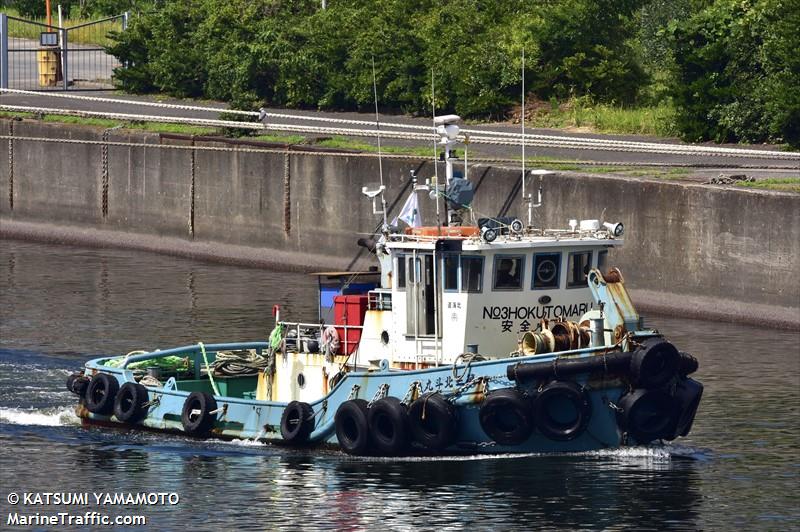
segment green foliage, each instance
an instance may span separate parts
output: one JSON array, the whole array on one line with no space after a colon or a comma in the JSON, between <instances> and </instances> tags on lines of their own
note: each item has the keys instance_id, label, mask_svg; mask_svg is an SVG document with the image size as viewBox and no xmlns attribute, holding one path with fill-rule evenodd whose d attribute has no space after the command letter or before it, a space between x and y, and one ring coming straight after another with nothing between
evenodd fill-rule
<instances>
[{"instance_id":1,"label":"green foliage","mask_svg":"<svg viewBox=\"0 0 800 532\"><path fill-rule=\"evenodd\" d=\"M678 109L676 124L688 140L712 139L720 142L742 140L749 142L784 142L800 147L800 59L797 52L800 47L800 2L796 0L718 0L697 12L686 21L671 24L670 37L676 66L673 93Z\"/></svg>"},{"instance_id":2,"label":"green foliage","mask_svg":"<svg viewBox=\"0 0 800 532\"><path fill-rule=\"evenodd\" d=\"M336 0L324 11L317 0L189 0L165 0L152 11L133 18L129 29L108 49L126 66L117 72L119 87L132 92L160 91L179 96L200 96L231 101L235 106L250 108L262 103L300 107L343 109L370 109L374 104L372 92L373 57L380 108L429 114L432 105L431 70L435 71L436 112L454 112L473 117L498 117L519 100L521 77L520 55L524 47L527 56L526 85L542 98L590 95L598 101L633 102L647 78L632 53L631 40L636 31L634 14L644 0L554 0L542 3L496 2L489 0Z\"/></svg>"},{"instance_id":3,"label":"green foliage","mask_svg":"<svg viewBox=\"0 0 800 532\"><path fill-rule=\"evenodd\" d=\"M537 66L544 74L537 80L538 92L546 96L553 95L557 96L590 94L599 101L616 101L620 104L634 101L647 76L636 60L631 41L635 33L634 16L644 2L635 0L569 0L560 2L548 2L531 34L538 37L540 54Z\"/></svg>"}]
</instances>

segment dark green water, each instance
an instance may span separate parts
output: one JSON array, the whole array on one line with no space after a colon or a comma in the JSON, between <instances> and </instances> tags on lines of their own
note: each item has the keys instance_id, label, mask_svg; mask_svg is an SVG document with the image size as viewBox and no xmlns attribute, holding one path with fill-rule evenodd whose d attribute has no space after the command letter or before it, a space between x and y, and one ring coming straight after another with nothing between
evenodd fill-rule
<instances>
[{"instance_id":1,"label":"dark green water","mask_svg":"<svg viewBox=\"0 0 800 532\"><path fill-rule=\"evenodd\" d=\"M285 316L310 319L315 316L315 286L307 276L201 263L149 254L0 241L0 529L7 528L8 512L49 514L98 510L110 514L145 514L151 529L338 529L425 530L620 529L800 529L800 334L790 332L656 316L648 320L682 349L694 353L702 363L696 378L707 386L692 434L670 445L568 456L473 457L405 460L354 459L334 451L294 451L268 445L197 441L176 436L82 428L71 411L75 400L63 387L64 378L90 356L203 342L264 339L272 325L271 306L280 302ZM118 507L9 505L7 493L40 492L177 492L181 501L175 506Z\"/></svg>"}]
</instances>

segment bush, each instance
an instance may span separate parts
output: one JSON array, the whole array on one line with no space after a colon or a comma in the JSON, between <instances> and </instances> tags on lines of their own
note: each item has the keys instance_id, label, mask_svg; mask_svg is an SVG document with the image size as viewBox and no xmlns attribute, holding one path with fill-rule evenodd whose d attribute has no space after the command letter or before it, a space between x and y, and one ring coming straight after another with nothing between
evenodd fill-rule
<instances>
[{"instance_id":1,"label":"bush","mask_svg":"<svg viewBox=\"0 0 800 532\"><path fill-rule=\"evenodd\" d=\"M240 107L253 107L261 103L302 107L365 109L372 108L372 58L381 108L430 114L431 102L431 69L436 73L436 110L476 117L501 116L520 96L520 53L524 46L528 59L526 84L543 98L590 94L597 101L633 102L646 77L629 45L635 29L634 14L641 1L556 0L544 3L515 3L486 0L454 0L444 3L428 0L339 0L323 11L317 1L225 0L164 1L153 12L133 19L128 30L108 50L126 65L116 73L120 87L131 92L160 91L179 96L200 96L227 100Z\"/></svg>"},{"instance_id":2,"label":"bush","mask_svg":"<svg viewBox=\"0 0 800 532\"><path fill-rule=\"evenodd\" d=\"M699 140L763 142L786 142L794 146L800 145L800 64L797 53L800 46L800 4L794 0L764 0L754 3L741 0L718 0L683 22L673 23L670 28L670 41L675 61L673 93L678 110L676 124L687 140Z\"/></svg>"}]
</instances>

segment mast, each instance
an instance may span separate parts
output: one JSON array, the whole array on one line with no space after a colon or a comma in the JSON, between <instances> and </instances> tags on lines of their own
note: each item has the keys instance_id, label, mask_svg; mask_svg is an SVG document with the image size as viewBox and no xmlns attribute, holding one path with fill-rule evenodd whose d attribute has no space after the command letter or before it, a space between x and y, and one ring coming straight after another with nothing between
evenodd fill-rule
<instances>
[{"instance_id":1,"label":"mast","mask_svg":"<svg viewBox=\"0 0 800 532\"><path fill-rule=\"evenodd\" d=\"M431 68L431 83L432 105L433 127L434 136L433 139L433 151L434 159L433 157L435 176L435 185L434 189L436 208L437 226L441 226L440 209L439 184L438 174L437 147L436 139L437 127L435 100L435 91L434 70Z\"/></svg>"},{"instance_id":2,"label":"mast","mask_svg":"<svg viewBox=\"0 0 800 532\"><path fill-rule=\"evenodd\" d=\"M377 140L378 156L380 183L380 187L382 191L385 189L383 176L382 165L381 140L380 131L380 124L378 108L378 104L376 80L374 56L372 58L372 66L373 88L375 109ZM385 195L381 192L382 215L383 221L383 229L386 230L387 224L387 205Z\"/></svg>"},{"instance_id":3,"label":"mast","mask_svg":"<svg viewBox=\"0 0 800 532\"><path fill-rule=\"evenodd\" d=\"M521 142L522 148L521 152L522 162L522 171L521 175L522 185L522 200L528 204L528 226L531 226L532 220L532 214L530 204L530 198L527 198L526 194L525 179L525 124L525 57L524 46L522 52L521 77L521 130L522 138Z\"/></svg>"}]
</instances>

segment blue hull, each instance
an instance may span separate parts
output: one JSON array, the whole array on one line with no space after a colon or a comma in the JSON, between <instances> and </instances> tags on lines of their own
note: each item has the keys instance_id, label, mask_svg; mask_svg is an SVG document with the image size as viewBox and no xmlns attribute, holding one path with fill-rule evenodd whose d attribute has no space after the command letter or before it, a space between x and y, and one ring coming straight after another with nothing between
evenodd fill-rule
<instances>
[{"instance_id":1,"label":"blue hull","mask_svg":"<svg viewBox=\"0 0 800 532\"><path fill-rule=\"evenodd\" d=\"M342 403L355 398L372 401L381 390L387 395L403 399L417 382L421 393L438 392L453 404L456 418L456 436L451 445L442 451L446 454L479 453L577 452L613 448L629 443L636 444L625 436L618 423L618 402L629 387L614 375L587 373L573 375L568 379L583 387L587 395L590 414L588 422L580 434L567 441L550 439L537 430L523 442L513 445L501 445L492 440L483 429L479 419L480 409L488 391L517 388L535 395L537 383L518 383L508 378L508 367L520 364L552 361L558 357L551 354L475 362L459 366L444 366L421 370L383 370L347 373L327 395L309 404L313 410L313 427L307 443L337 443L335 414ZM282 441L281 419L288 403L282 403L216 395L215 399L220 410L208 436L265 441ZM172 379L161 388L147 387L149 406L144 420L132 425L146 429L184 432L181 414L190 392L180 390L180 380L176 385ZM86 364L85 375L93 376L100 372L113 376L121 386L128 382L135 382L133 371L104 365L108 358L91 360ZM88 423L120 423L114 416L89 412L82 399L77 414ZM209 351L237 348L268 349L267 343L207 345ZM585 349L569 353L559 353L559 358L570 354L570 360L599 357L592 351ZM169 354L197 354L197 345L157 353L159 357Z\"/></svg>"}]
</instances>

